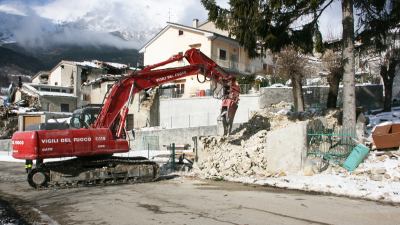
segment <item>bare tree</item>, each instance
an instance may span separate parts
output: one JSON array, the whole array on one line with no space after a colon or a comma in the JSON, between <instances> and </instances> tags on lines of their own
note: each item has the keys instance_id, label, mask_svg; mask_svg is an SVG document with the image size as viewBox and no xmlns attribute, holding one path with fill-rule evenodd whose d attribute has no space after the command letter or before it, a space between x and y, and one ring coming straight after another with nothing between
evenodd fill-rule
<instances>
[{"instance_id":1,"label":"bare tree","mask_svg":"<svg viewBox=\"0 0 400 225\"><path fill-rule=\"evenodd\" d=\"M327 108L336 108L337 101L339 89L339 83L343 76L343 68L341 55L340 55L336 53L332 50L327 50L324 54L322 58L324 68L328 70L329 74L327 78L328 83L329 85L329 89L327 103Z\"/></svg>"},{"instance_id":2,"label":"bare tree","mask_svg":"<svg viewBox=\"0 0 400 225\"><path fill-rule=\"evenodd\" d=\"M302 89L302 80L306 72L306 61L293 46L288 46L283 49L279 54L278 52L278 58L276 63L277 69L277 74L282 77L286 79L291 79L292 87L294 102L295 109L297 112L304 111L304 101Z\"/></svg>"},{"instance_id":3,"label":"bare tree","mask_svg":"<svg viewBox=\"0 0 400 225\"><path fill-rule=\"evenodd\" d=\"M393 81L396 74L396 67L400 65L400 49L392 49L387 51L384 57L383 62L380 66L380 75L382 78L384 86L384 95L385 93L384 102L384 106L383 111L386 112L391 111L392 101Z\"/></svg>"}]
</instances>

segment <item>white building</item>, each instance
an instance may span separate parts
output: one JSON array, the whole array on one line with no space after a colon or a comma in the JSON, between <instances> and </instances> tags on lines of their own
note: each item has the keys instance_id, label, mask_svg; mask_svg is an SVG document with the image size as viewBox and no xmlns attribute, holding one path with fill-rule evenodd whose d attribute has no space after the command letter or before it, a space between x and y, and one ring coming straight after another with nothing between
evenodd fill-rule
<instances>
[{"instance_id":1,"label":"white building","mask_svg":"<svg viewBox=\"0 0 400 225\"><path fill-rule=\"evenodd\" d=\"M228 72L238 74L254 74L258 72L264 73L268 64L272 64L272 60L262 59L250 59L246 50L235 40L229 37L228 32L219 29L211 22L206 22L200 25L197 19L194 19L192 27L174 23L169 23L155 36L138 51L144 55L144 65L151 65L165 60L178 53L182 53L191 48L196 48L200 50ZM210 82L198 83L196 76L190 76L173 82L178 85L178 92L183 93L184 97L194 96L198 90L203 90L210 89ZM168 64L166 67L181 67L188 63L184 61Z\"/></svg>"}]
</instances>

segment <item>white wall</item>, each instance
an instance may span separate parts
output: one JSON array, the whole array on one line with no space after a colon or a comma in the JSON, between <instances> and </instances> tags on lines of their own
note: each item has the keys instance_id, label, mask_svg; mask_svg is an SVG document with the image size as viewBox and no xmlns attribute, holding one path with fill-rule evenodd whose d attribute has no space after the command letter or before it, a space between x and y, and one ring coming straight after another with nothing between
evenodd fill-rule
<instances>
[{"instance_id":1,"label":"white wall","mask_svg":"<svg viewBox=\"0 0 400 225\"><path fill-rule=\"evenodd\" d=\"M160 126L166 128L179 128L200 126L217 125L217 118L220 114L221 100L210 97L197 97L195 98L162 99L160 101ZM258 104L259 96L257 95L241 95L238 109L233 123L238 123L247 122L250 116L251 112L259 109L259 102Z\"/></svg>"},{"instance_id":2,"label":"white wall","mask_svg":"<svg viewBox=\"0 0 400 225\"><path fill-rule=\"evenodd\" d=\"M228 36L229 34L229 32L225 30L222 30L218 28L217 29L214 23L210 21L207 22L198 27L200 29L205 30L219 34L224 36Z\"/></svg>"},{"instance_id":3,"label":"white wall","mask_svg":"<svg viewBox=\"0 0 400 225\"><path fill-rule=\"evenodd\" d=\"M147 47L145 48L144 55L144 66L149 65L161 62L180 52L184 52L189 49L190 49L190 45L197 44L201 44L200 50L206 55L210 55L211 51L210 48L212 43L208 39L204 34L200 32L196 32L186 29L180 29L173 27L169 27L166 31ZM182 62L178 62L173 64L170 64L166 67L173 67L187 65L187 63ZM183 30L183 35L178 35L179 30Z\"/></svg>"},{"instance_id":4,"label":"white wall","mask_svg":"<svg viewBox=\"0 0 400 225\"><path fill-rule=\"evenodd\" d=\"M61 86L66 87L70 87L71 85L71 75L73 75L75 80L76 80L76 65L68 63L69 62L64 62L60 64L50 73L49 78L48 84L51 85ZM60 67L64 65L64 68Z\"/></svg>"}]
</instances>

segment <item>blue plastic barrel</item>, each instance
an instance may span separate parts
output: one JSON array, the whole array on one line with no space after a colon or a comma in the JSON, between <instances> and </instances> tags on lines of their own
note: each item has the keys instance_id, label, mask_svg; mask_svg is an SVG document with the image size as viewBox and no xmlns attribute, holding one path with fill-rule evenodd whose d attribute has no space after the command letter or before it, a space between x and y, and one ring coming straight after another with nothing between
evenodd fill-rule
<instances>
[{"instance_id":1,"label":"blue plastic barrel","mask_svg":"<svg viewBox=\"0 0 400 225\"><path fill-rule=\"evenodd\" d=\"M347 158L343 165L344 168L351 172L352 171L354 171L358 166L365 158L368 154L369 152L369 148L362 144L359 144L353 148L351 153L350 154Z\"/></svg>"}]
</instances>

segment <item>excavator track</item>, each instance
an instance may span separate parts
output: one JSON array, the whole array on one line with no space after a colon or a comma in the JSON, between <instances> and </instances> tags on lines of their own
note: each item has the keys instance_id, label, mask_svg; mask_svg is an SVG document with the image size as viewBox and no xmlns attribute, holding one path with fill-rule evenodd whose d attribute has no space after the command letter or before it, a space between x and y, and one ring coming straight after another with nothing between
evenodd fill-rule
<instances>
[{"instance_id":1,"label":"excavator track","mask_svg":"<svg viewBox=\"0 0 400 225\"><path fill-rule=\"evenodd\" d=\"M100 185L117 184L134 183L151 182L156 180L159 176L159 168L158 164L143 157L118 157L110 156L108 157L84 158L77 158L61 161L44 163L29 172L28 179L29 185L36 189L57 188L65 188L78 187L92 185Z\"/></svg>"}]
</instances>

